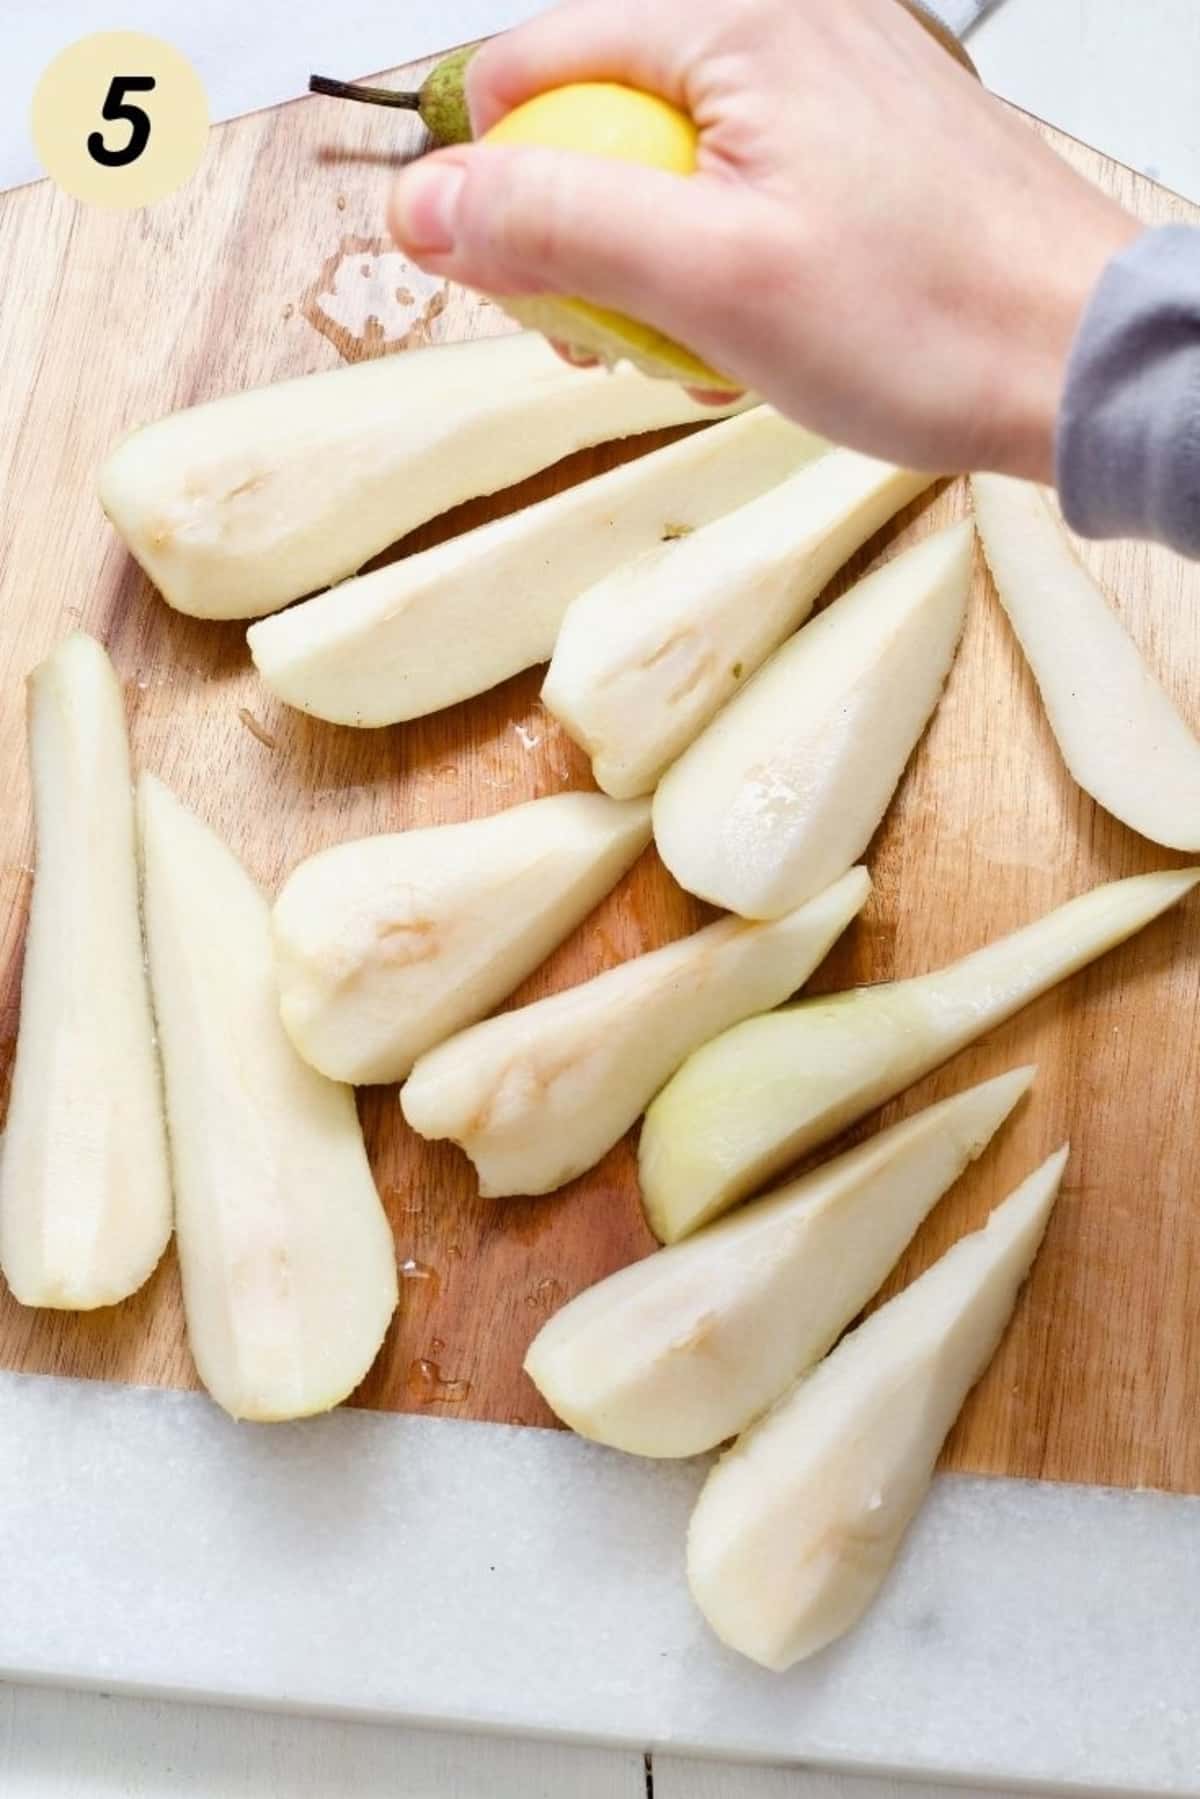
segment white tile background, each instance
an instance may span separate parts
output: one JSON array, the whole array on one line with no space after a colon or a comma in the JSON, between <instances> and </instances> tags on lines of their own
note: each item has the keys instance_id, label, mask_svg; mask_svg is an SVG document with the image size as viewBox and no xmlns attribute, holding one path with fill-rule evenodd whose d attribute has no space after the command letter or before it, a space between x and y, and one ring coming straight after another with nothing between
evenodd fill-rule
<instances>
[{"instance_id":1,"label":"white tile background","mask_svg":"<svg viewBox=\"0 0 1200 1799\"><path fill-rule=\"evenodd\" d=\"M515 1799L640 1799L647 1791L643 1759L627 1753L406 1732L375 1727L10 1687L0 1689L0 1794L7 1799ZM301 0L211 0L204 6L176 0L4 0L0 40L8 105L0 115L0 187L33 176L25 128L28 93L39 69L56 48L88 30L136 26L173 38L204 68L215 112L223 115L298 93L310 66L324 63L360 74L502 25L537 8L537 0L366 0L331 8L304 7ZM973 34L972 47L985 78L999 93L1192 198L1200 199L1200 6L1189 0L1003 0ZM653 1772L654 1799L937 1799L932 1790L795 1771L736 1769L658 1757ZM963 1794L939 1787L940 1799L963 1799Z\"/></svg>"},{"instance_id":2,"label":"white tile background","mask_svg":"<svg viewBox=\"0 0 1200 1799\"><path fill-rule=\"evenodd\" d=\"M202 72L216 119L299 95L312 68L362 75L494 30L540 10L546 0L346 0L336 8L299 0L204 0L4 0L0 10L0 64L10 105L0 110L0 189L35 177L39 173L27 133L28 96L44 65L58 49L89 31L120 27L158 32L186 51ZM1200 201L1200 8L1194 0L996 0L971 37L971 47L990 86L1026 108ZM940 0L949 17L975 0Z\"/></svg>"},{"instance_id":3,"label":"white tile background","mask_svg":"<svg viewBox=\"0 0 1200 1799\"><path fill-rule=\"evenodd\" d=\"M970 36L970 47L986 81L1001 95L1200 203L1200 4L1195 0L1001 0Z\"/></svg>"}]
</instances>

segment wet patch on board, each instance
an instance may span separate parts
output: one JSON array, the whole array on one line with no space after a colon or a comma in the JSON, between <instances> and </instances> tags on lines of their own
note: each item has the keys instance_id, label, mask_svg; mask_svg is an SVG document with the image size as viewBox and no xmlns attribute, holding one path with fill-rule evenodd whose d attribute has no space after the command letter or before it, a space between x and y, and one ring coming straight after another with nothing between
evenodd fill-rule
<instances>
[{"instance_id":1,"label":"wet patch on board","mask_svg":"<svg viewBox=\"0 0 1200 1799\"><path fill-rule=\"evenodd\" d=\"M368 360L398 350L425 345L431 341L433 328L449 297L446 283L414 266L387 238L350 237L344 238L300 303L304 317L350 362Z\"/></svg>"}]
</instances>

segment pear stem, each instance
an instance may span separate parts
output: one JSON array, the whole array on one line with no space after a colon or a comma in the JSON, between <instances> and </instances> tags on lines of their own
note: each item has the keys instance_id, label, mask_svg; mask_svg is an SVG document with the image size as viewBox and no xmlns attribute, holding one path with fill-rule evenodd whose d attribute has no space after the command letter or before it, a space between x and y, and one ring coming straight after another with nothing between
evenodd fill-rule
<instances>
[{"instance_id":1,"label":"pear stem","mask_svg":"<svg viewBox=\"0 0 1200 1799\"><path fill-rule=\"evenodd\" d=\"M421 96L416 92L407 92L342 81L315 74L309 77L309 91L333 97L413 111L419 110Z\"/></svg>"}]
</instances>

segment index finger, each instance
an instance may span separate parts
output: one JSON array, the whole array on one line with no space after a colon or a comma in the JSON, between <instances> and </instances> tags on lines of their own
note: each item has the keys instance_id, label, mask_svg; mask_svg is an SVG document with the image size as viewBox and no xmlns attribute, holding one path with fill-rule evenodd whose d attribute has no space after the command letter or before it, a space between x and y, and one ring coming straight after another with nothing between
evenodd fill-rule
<instances>
[{"instance_id":1,"label":"index finger","mask_svg":"<svg viewBox=\"0 0 1200 1799\"><path fill-rule=\"evenodd\" d=\"M549 11L485 43L468 64L467 95L474 130L477 137L516 106L538 93L573 82L611 80L645 89L687 108L686 72L699 13L707 9L693 0L691 19L680 0L581 0L565 0Z\"/></svg>"}]
</instances>

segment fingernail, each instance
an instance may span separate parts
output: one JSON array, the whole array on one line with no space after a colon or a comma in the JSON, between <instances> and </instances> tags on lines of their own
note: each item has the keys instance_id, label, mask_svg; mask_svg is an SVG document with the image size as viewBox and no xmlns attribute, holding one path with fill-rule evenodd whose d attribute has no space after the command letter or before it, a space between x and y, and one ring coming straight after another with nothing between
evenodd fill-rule
<instances>
[{"instance_id":1,"label":"fingernail","mask_svg":"<svg viewBox=\"0 0 1200 1799\"><path fill-rule=\"evenodd\" d=\"M689 396L699 404L716 408L725 408L746 397L743 389L706 389L688 386L687 391Z\"/></svg>"},{"instance_id":2,"label":"fingernail","mask_svg":"<svg viewBox=\"0 0 1200 1799\"><path fill-rule=\"evenodd\" d=\"M598 366L601 360L598 356L582 350L560 339L552 338L550 342L557 355L571 366L578 368L587 368Z\"/></svg>"},{"instance_id":3,"label":"fingernail","mask_svg":"<svg viewBox=\"0 0 1200 1799\"><path fill-rule=\"evenodd\" d=\"M465 174L461 165L439 159L415 162L399 179L393 197L393 225L395 233L404 246L418 252L445 253L455 248L458 205Z\"/></svg>"}]
</instances>

